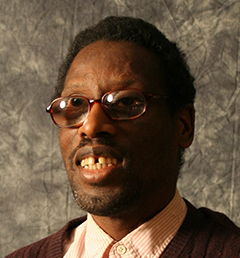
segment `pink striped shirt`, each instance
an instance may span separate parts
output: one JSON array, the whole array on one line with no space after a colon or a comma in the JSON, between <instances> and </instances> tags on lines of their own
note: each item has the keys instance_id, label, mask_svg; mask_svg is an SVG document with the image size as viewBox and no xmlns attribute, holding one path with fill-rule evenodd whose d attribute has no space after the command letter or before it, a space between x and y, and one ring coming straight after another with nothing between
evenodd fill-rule
<instances>
[{"instance_id":1,"label":"pink striped shirt","mask_svg":"<svg viewBox=\"0 0 240 258\"><path fill-rule=\"evenodd\" d=\"M160 256L177 232L185 217L187 212L187 207L177 190L175 196L165 209L150 220L146 222L131 232L118 242L115 241L97 225L89 213L88 216L87 221L79 226L76 230L74 240L64 258L84 258L103 258L107 257L112 258L130 258L134 257L155 258Z\"/></svg>"}]
</instances>

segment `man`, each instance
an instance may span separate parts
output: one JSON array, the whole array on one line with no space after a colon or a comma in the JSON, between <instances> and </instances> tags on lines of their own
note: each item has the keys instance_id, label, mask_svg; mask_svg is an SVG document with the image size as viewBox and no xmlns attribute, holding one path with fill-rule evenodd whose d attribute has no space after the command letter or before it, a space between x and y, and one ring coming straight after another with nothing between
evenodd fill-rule
<instances>
[{"instance_id":1,"label":"man","mask_svg":"<svg viewBox=\"0 0 240 258\"><path fill-rule=\"evenodd\" d=\"M176 184L183 157L184 150L192 144L194 130L194 106L195 90L192 77L181 53L174 43L170 42L153 26L139 19L123 17L110 17L77 35L60 70L54 99L47 110L51 115L54 122L60 127L59 136L62 155L74 196L80 208L88 212L88 216L71 221L58 232L38 242L17 251L7 257L172 257L240 257L240 230L226 216L204 208L196 209L187 201L181 198L176 188Z\"/></svg>"}]
</instances>

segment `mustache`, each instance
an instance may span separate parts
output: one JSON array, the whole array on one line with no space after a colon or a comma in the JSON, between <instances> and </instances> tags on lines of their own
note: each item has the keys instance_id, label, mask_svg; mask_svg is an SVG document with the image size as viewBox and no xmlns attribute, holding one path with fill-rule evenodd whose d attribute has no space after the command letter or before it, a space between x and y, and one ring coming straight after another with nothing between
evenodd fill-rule
<instances>
[{"instance_id":1,"label":"mustache","mask_svg":"<svg viewBox=\"0 0 240 258\"><path fill-rule=\"evenodd\" d=\"M117 150L121 153L126 155L127 152L126 149L121 146L117 142L110 138L97 138L93 139L87 138L83 138L79 144L72 152L69 157L70 164L73 165L73 159L79 149L84 147L87 146L102 145L107 146L113 148Z\"/></svg>"},{"instance_id":2,"label":"mustache","mask_svg":"<svg viewBox=\"0 0 240 258\"><path fill-rule=\"evenodd\" d=\"M109 138L97 138L93 139L87 138L83 138L80 143L78 147L77 147L78 149L82 147L88 146L99 145L104 145L110 147L116 147L116 145L119 146L113 139Z\"/></svg>"}]
</instances>

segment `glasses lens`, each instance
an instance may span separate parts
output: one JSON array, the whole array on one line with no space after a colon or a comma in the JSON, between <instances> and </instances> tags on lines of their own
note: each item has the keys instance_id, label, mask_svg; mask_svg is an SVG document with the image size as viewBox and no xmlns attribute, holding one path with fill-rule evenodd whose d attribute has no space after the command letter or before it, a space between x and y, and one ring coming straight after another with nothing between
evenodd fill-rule
<instances>
[{"instance_id":1,"label":"glasses lens","mask_svg":"<svg viewBox=\"0 0 240 258\"><path fill-rule=\"evenodd\" d=\"M64 127L69 127L80 124L84 121L88 114L89 110L89 104L87 100L83 98L79 97L67 97L65 98L60 98L53 102L52 107L52 115L53 119L57 125Z\"/></svg>"},{"instance_id":2,"label":"glasses lens","mask_svg":"<svg viewBox=\"0 0 240 258\"><path fill-rule=\"evenodd\" d=\"M137 90L121 90L123 91L118 91L112 92L108 94L105 96L103 101L104 103L104 107L109 115L114 119L125 120L132 118L135 118L139 116L145 112L146 106L146 99L142 92L141 92Z\"/></svg>"}]
</instances>

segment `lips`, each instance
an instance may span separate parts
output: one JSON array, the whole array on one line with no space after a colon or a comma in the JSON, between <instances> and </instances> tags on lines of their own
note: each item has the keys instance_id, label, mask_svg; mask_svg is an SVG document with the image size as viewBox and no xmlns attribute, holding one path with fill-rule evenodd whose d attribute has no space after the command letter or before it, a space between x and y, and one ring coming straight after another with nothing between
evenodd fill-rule
<instances>
[{"instance_id":1,"label":"lips","mask_svg":"<svg viewBox=\"0 0 240 258\"><path fill-rule=\"evenodd\" d=\"M121 166L122 158L119 152L112 148L107 146L97 146L91 147L83 147L77 152L76 157L76 164L78 168L80 175L86 183L101 183L112 177L116 174L118 170L117 168Z\"/></svg>"}]
</instances>

